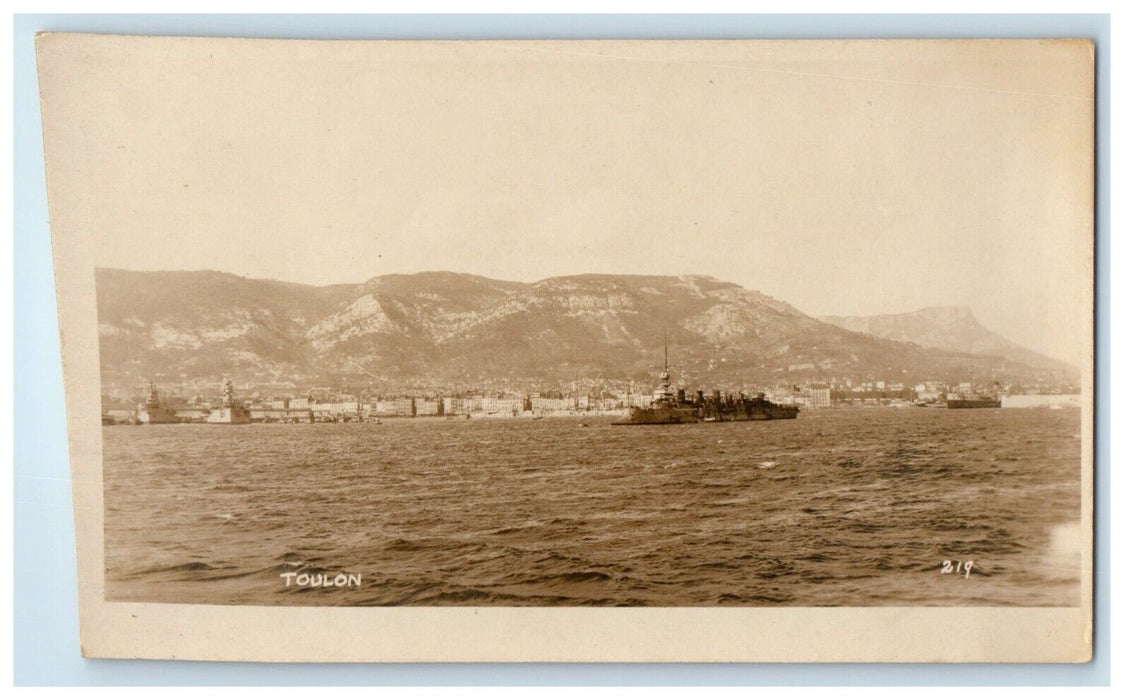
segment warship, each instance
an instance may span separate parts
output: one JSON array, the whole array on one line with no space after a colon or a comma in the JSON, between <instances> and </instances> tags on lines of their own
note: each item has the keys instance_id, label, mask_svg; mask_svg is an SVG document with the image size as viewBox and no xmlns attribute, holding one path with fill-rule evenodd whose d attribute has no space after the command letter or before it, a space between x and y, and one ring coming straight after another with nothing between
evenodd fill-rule
<instances>
[{"instance_id":1,"label":"warship","mask_svg":"<svg viewBox=\"0 0 1131 700\"><path fill-rule=\"evenodd\" d=\"M969 393L961 393L957 395L951 394L946 397L946 408L951 409L992 408L1001 408L1000 391L1000 385L995 380L994 385L995 390L993 394L985 394L973 395Z\"/></svg>"},{"instance_id":2,"label":"warship","mask_svg":"<svg viewBox=\"0 0 1131 700\"><path fill-rule=\"evenodd\" d=\"M212 424L246 424L251 422L249 413L242 404L234 399L231 379L225 379L222 385L223 399L220 406L212 409L204 422Z\"/></svg>"},{"instance_id":3,"label":"warship","mask_svg":"<svg viewBox=\"0 0 1131 700\"><path fill-rule=\"evenodd\" d=\"M946 408L951 409L986 408L1001 408L1001 399L990 396L984 396L970 397L964 396L960 398L948 398L946 401Z\"/></svg>"},{"instance_id":4,"label":"warship","mask_svg":"<svg viewBox=\"0 0 1131 700\"><path fill-rule=\"evenodd\" d=\"M749 398L745 394L725 395L716 390L709 396L697 390L692 398L682 389L672 391L668 363L668 349L665 342L665 355L664 368L660 376L661 384L654 392L649 407L632 407L625 416L613 422L613 425L656 425L786 419L795 419L800 409L792 405L780 405L766 399L763 392Z\"/></svg>"},{"instance_id":5,"label":"warship","mask_svg":"<svg viewBox=\"0 0 1131 700\"><path fill-rule=\"evenodd\" d=\"M149 380L149 394L145 403L138 408L137 415L137 422L143 424L165 424L178 422L175 411L163 404L160 400L157 388L152 380Z\"/></svg>"}]
</instances>

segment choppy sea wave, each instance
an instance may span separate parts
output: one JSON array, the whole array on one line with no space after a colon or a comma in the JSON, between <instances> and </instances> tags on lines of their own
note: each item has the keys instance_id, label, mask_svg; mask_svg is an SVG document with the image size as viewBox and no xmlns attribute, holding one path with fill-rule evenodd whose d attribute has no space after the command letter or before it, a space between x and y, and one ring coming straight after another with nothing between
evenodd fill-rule
<instances>
[{"instance_id":1,"label":"choppy sea wave","mask_svg":"<svg viewBox=\"0 0 1131 700\"><path fill-rule=\"evenodd\" d=\"M410 419L374 424L213 426L209 424L104 427L107 597L114 600L265 605L507 605L670 606L1077 605L1079 597L1080 411L876 409L803 412L797 421L618 427L599 420L457 421ZM360 576L356 585L298 586L295 581L341 581L341 574ZM943 560L959 565L957 572L943 573Z\"/></svg>"}]
</instances>

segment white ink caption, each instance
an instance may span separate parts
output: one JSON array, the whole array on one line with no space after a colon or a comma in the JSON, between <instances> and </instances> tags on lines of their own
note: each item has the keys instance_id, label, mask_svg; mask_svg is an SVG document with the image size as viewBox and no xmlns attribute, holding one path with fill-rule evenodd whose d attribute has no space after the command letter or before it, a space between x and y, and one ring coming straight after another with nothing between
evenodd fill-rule
<instances>
[{"instance_id":1,"label":"white ink caption","mask_svg":"<svg viewBox=\"0 0 1131 700\"><path fill-rule=\"evenodd\" d=\"M289 588L292 584L298 587L342 587L361 586L362 574L352 574L340 573L336 575L319 573L303 573L287 572L279 575L285 580L285 586Z\"/></svg>"},{"instance_id":2,"label":"white ink caption","mask_svg":"<svg viewBox=\"0 0 1131 700\"><path fill-rule=\"evenodd\" d=\"M941 574L950 574L952 573L962 575L964 579L968 579L970 574L974 567L974 561L957 562L953 562L949 559L942 562Z\"/></svg>"}]
</instances>

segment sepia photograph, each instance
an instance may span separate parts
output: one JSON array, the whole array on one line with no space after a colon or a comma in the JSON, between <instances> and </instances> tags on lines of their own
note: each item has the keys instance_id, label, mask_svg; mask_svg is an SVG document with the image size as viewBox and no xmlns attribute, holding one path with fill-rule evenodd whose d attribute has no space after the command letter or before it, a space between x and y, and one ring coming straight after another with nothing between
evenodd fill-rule
<instances>
[{"instance_id":1,"label":"sepia photograph","mask_svg":"<svg viewBox=\"0 0 1131 700\"><path fill-rule=\"evenodd\" d=\"M894 635L874 660L1086 660L1091 654L1092 544L1094 50L1087 40L750 41L291 41L41 34L36 42L79 534L84 636L138 613L236 620L244 613L315 615L328 608L424 610L434 632L455 616L535 613L615 617L614 607L653 615L706 614L796 630L795 646L813 628L768 614L813 615L840 629L846 613L987 621L967 628L999 627L1018 647L953 649ZM691 642L693 658L761 658L744 641L721 653ZM791 660L851 660L850 635L834 651L782 652ZM121 631L103 638L106 655L146 654ZM260 658L249 644L240 652L195 652L197 658ZM145 634L173 634L165 616Z\"/></svg>"}]
</instances>

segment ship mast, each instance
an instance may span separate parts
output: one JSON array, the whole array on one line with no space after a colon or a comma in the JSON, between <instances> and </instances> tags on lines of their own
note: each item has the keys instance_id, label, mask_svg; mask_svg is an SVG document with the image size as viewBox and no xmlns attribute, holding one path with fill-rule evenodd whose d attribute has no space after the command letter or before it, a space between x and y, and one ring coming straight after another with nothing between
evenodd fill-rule
<instances>
[{"instance_id":1,"label":"ship mast","mask_svg":"<svg viewBox=\"0 0 1131 700\"><path fill-rule=\"evenodd\" d=\"M670 403L671 398L670 379L668 348L668 332L665 327L665 362L664 369L661 375L661 388L658 394L657 398L664 402Z\"/></svg>"},{"instance_id":2,"label":"ship mast","mask_svg":"<svg viewBox=\"0 0 1131 700\"><path fill-rule=\"evenodd\" d=\"M231 408L234 406L233 389L232 382L229 378L225 378L222 385L223 393L223 401L222 406L226 408Z\"/></svg>"}]
</instances>

